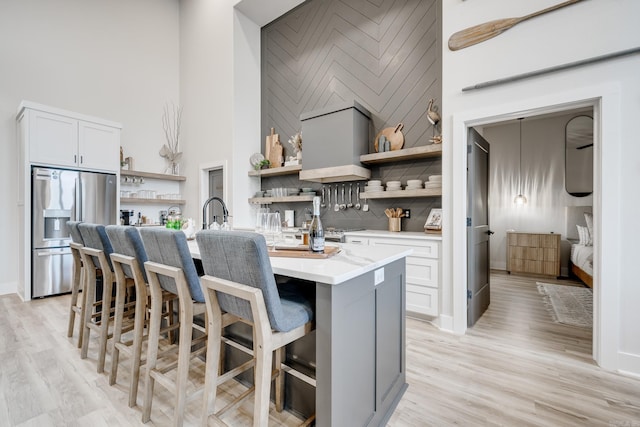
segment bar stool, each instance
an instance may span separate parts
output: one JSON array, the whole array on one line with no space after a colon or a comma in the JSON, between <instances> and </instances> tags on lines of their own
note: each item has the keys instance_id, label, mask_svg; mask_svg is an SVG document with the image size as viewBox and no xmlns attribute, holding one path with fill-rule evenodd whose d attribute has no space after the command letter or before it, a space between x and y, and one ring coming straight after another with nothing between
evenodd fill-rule
<instances>
[{"instance_id":1,"label":"bar stool","mask_svg":"<svg viewBox=\"0 0 640 427\"><path fill-rule=\"evenodd\" d=\"M209 331L202 424L206 426L211 410L215 403L218 380L217 361L219 357L222 312L226 312L236 316L253 326L255 362L254 375L255 379L254 426L267 426L268 420L272 371L272 352L275 351L276 387L276 410L283 411L284 369L284 346L313 331L313 305L301 295L292 292L280 296L271 266L264 237L257 233L233 231L216 231L208 230L198 232L196 236L206 276L201 278L207 308Z\"/></svg>"},{"instance_id":2,"label":"bar stool","mask_svg":"<svg viewBox=\"0 0 640 427\"><path fill-rule=\"evenodd\" d=\"M154 387L156 382L173 392L175 401L173 425L182 426L184 418L184 408L188 399L199 395L198 390L188 397L186 388L191 358L204 354L206 350L206 326L202 327L194 323L194 316L205 313L204 298L194 262L190 254L185 235L182 231L158 228L142 228L140 232L149 260L144 264L149 284L151 299L151 311L145 376L145 388L142 420L145 424L150 419ZM161 321L162 290L169 291L179 297L179 320L178 361L166 367L158 367L159 351L159 340ZM201 331L203 335L193 339L193 329ZM175 380L167 373L176 370Z\"/></svg>"},{"instance_id":3,"label":"bar stool","mask_svg":"<svg viewBox=\"0 0 640 427\"><path fill-rule=\"evenodd\" d=\"M97 369L98 374L104 372L108 334L111 312L112 290L115 277L111 265L110 255L113 251L111 244L106 233L104 225L82 223L77 225L85 245L80 251L82 256L85 273L85 285L83 291L84 295L83 304L85 308L81 353L82 360L87 357L91 329L99 334ZM97 298L100 282L102 286L102 299ZM102 273L102 280L98 281L98 272Z\"/></svg>"},{"instance_id":4,"label":"bar stool","mask_svg":"<svg viewBox=\"0 0 640 427\"><path fill-rule=\"evenodd\" d=\"M116 289L115 316L113 334L112 360L109 381L110 385L116 384L120 352L128 355L131 361L131 372L129 384L129 406L133 408L136 404L141 363L144 363L142 356L142 345L147 336L144 332L148 317L148 301L149 295L146 272L143 265L148 259L140 234L135 227L110 225L104 228L114 249L111 258L116 278ZM173 301L177 296L168 292L163 292L163 306L168 307L161 315L167 318L168 327L160 332L167 333L174 330L178 326L173 323ZM127 309L134 303L133 339L125 341L123 333L127 331L126 321ZM135 303L126 301L127 286L132 280L135 286Z\"/></svg>"},{"instance_id":5,"label":"bar stool","mask_svg":"<svg viewBox=\"0 0 640 427\"><path fill-rule=\"evenodd\" d=\"M79 303L79 292L83 289L84 276L84 270L82 264L82 257L80 251L84 244L78 228L79 221L67 221L67 227L69 230L72 241L70 245L73 261L72 284L68 326L67 336L72 338L76 316L79 316L78 338L77 345L80 349L82 345L82 337L84 313L83 310L85 304Z\"/></svg>"}]
</instances>

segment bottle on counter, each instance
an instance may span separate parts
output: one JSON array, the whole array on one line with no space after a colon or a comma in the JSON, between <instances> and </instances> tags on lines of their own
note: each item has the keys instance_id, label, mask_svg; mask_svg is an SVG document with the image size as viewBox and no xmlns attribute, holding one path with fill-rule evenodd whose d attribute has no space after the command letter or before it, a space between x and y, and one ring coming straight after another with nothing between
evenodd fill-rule
<instances>
[{"instance_id":1,"label":"bottle on counter","mask_svg":"<svg viewBox=\"0 0 640 427\"><path fill-rule=\"evenodd\" d=\"M319 196L315 196L313 200L313 217L309 229L309 249L313 252L320 253L324 253L325 241L324 232L320 217L320 200L321 200Z\"/></svg>"}]
</instances>

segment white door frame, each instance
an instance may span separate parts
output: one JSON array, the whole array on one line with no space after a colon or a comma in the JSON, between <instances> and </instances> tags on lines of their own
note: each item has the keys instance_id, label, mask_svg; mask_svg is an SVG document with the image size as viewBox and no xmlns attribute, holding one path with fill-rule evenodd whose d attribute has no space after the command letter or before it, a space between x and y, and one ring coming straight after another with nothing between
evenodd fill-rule
<instances>
[{"instance_id":1,"label":"white door frame","mask_svg":"<svg viewBox=\"0 0 640 427\"><path fill-rule=\"evenodd\" d=\"M451 270L454 332L462 334L466 332L466 304L467 270L466 261L454 264L453 260L466 260L466 226L467 198L466 176L467 136L468 128L525 116L532 116L584 107L592 107L594 112L594 193L593 201L594 223L594 314L593 341L593 358L600 366L609 370L618 370L619 329L619 318L618 314L620 269L619 228L617 202L620 198L619 171L621 167L620 151L621 143L620 127L621 95L619 86L615 84L604 84L528 99L521 99L508 104L492 105L478 110L462 112L452 116L452 141L442 154L451 156L452 178L450 189L452 213L451 218ZM603 258L602 253L607 253L607 259Z\"/></svg>"}]
</instances>

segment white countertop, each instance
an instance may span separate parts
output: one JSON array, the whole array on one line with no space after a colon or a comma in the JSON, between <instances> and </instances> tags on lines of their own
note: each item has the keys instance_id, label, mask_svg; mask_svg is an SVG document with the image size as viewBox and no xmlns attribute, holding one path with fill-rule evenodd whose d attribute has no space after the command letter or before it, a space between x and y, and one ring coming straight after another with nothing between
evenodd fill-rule
<instances>
[{"instance_id":1,"label":"white countertop","mask_svg":"<svg viewBox=\"0 0 640 427\"><path fill-rule=\"evenodd\" d=\"M273 273L290 277L336 285L381 267L411 254L413 249L381 246L369 246L345 244L331 244L331 246L338 246L342 249L338 254L326 259L291 258L275 257L270 258ZM200 258L199 247L194 239L188 242L191 253L194 258Z\"/></svg>"}]
</instances>

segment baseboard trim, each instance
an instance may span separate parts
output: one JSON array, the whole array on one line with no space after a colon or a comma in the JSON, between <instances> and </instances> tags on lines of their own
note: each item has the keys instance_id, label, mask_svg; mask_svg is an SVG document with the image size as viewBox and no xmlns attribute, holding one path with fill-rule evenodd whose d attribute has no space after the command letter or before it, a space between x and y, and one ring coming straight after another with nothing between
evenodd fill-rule
<instances>
[{"instance_id":1,"label":"baseboard trim","mask_svg":"<svg viewBox=\"0 0 640 427\"><path fill-rule=\"evenodd\" d=\"M622 374L634 377L640 379L640 355L622 352L618 352L618 371Z\"/></svg>"},{"instance_id":2,"label":"baseboard trim","mask_svg":"<svg viewBox=\"0 0 640 427\"><path fill-rule=\"evenodd\" d=\"M454 333L454 325L453 316L445 315L440 315L434 323L439 329L448 332Z\"/></svg>"}]
</instances>

